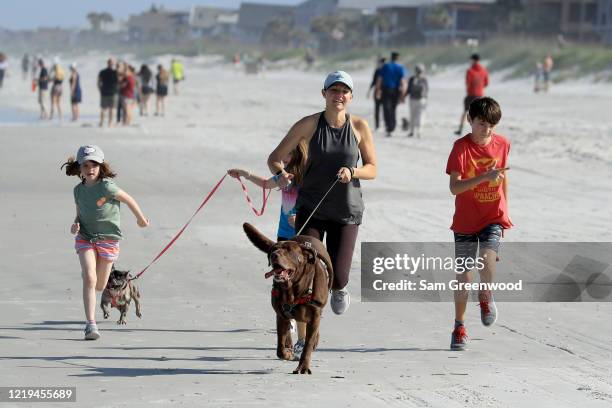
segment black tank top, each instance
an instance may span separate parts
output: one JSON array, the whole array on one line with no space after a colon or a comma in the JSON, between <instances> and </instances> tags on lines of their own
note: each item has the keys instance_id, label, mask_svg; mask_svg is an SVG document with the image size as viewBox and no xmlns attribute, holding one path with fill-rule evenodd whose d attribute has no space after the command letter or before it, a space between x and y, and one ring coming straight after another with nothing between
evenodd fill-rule
<instances>
[{"instance_id":1,"label":"black tank top","mask_svg":"<svg viewBox=\"0 0 612 408\"><path fill-rule=\"evenodd\" d=\"M323 113L321 113L316 130L309 143L308 158L296 205L297 210L309 214L316 206L336 178L337 173L340 167L357 167L360 156L357 140L351 125L348 113L345 124L340 128L332 128L327 122ZM349 183L345 184L338 182L325 199L314 215L314 219L335 221L344 224L361 224L364 207L359 179L352 179Z\"/></svg>"}]
</instances>

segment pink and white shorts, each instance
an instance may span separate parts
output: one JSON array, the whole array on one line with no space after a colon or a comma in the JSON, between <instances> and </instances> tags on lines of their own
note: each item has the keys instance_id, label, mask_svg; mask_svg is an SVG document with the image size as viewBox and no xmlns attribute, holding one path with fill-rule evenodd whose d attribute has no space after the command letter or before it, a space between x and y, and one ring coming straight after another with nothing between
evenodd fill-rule
<instances>
[{"instance_id":1,"label":"pink and white shorts","mask_svg":"<svg viewBox=\"0 0 612 408\"><path fill-rule=\"evenodd\" d=\"M108 260L115 261L118 259L120 251L119 245L119 241L115 240L103 240L92 242L85 240L80 236L75 237L75 249L77 253L82 251L91 249L95 251L97 256Z\"/></svg>"}]
</instances>

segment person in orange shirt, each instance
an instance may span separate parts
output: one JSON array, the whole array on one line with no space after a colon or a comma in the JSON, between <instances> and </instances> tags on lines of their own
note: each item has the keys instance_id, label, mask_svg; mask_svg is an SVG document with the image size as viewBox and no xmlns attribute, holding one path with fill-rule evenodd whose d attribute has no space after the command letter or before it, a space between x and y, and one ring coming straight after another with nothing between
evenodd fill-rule
<instances>
[{"instance_id":1,"label":"person in orange shirt","mask_svg":"<svg viewBox=\"0 0 612 408\"><path fill-rule=\"evenodd\" d=\"M456 141L449 156L446 171L450 178L449 189L455 197L455 211L451 228L454 232L455 244L455 256L459 266L459 259L466 265L476 260L478 248L481 267L479 270L481 283L492 283L495 274L497 254L504 230L513 227L508 214L507 193L508 180L507 175L510 144L508 140L494 131L501 118L501 108L493 98L483 97L470 102L468 117L472 132ZM464 322L469 292L460 288L454 292L455 304L455 325L451 338L451 350L464 350L467 345L467 335ZM497 320L497 309L490 290L480 290L478 294L483 326L491 326ZM460 283L469 283L472 279L472 271L457 272L456 280Z\"/></svg>"},{"instance_id":2,"label":"person in orange shirt","mask_svg":"<svg viewBox=\"0 0 612 408\"><path fill-rule=\"evenodd\" d=\"M480 57L478 54L472 54L471 59L472 63L470 67L466 72L466 88L467 94L463 101L464 107L461 117L458 130L454 132L457 135L461 135L466 118L471 102L477 98L484 96L484 89L489 85L489 78L487 69L479 63Z\"/></svg>"}]
</instances>

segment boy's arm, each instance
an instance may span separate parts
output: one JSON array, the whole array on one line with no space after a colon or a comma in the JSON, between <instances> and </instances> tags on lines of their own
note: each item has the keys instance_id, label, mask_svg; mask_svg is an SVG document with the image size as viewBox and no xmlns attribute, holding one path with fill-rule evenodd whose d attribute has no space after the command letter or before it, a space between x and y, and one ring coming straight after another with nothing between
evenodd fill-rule
<instances>
[{"instance_id":1,"label":"boy's arm","mask_svg":"<svg viewBox=\"0 0 612 408\"><path fill-rule=\"evenodd\" d=\"M119 201L125 203L130 209L134 215L137 219L137 222L140 227L145 227L149 225L149 221L145 217L142 212L137 202L128 194L124 190L119 190L115 197Z\"/></svg>"},{"instance_id":2,"label":"boy's arm","mask_svg":"<svg viewBox=\"0 0 612 408\"><path fill-rule=\"evenodd\" d=\"M508 203L508 180L507 175L508 174L504 173L503 184L502 186L505 199L506 199L506 206Z\"/></svg>"},{"instance_id":3,"label":"boy's arm","mask_svg":"<svg viewBox=\"0 0 612 408\"><path fill-rule=\"evenodd\" d=\"M489 181L494 181L505 178L505 172L508 168L495 169L492 166L488 171L472 178L462 180L459 172L451 172L449 186L450 190L453 195L457 195L472 189L482 182ZM504 184L504 190L506 185Z\"/></svg>"}]
</instances>

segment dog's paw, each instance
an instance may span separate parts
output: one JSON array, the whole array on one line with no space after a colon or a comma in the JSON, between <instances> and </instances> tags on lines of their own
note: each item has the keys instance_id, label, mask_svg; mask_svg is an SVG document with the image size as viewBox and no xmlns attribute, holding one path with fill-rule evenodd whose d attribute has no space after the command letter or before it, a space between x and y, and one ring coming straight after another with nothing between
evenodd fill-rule
<instances>
[{"instance_id":1,"label":"dog's paw","mask_svg":"<svg viewBox=\"0 0 612 408\"><path fill-rule=\"evenodd\" d=\"M123 319L121 319L117 321L117 325L126 325L127 323L127 321Z\"/></svg>"},{"instance_id":2,"label":"dog's paw","mask_svg":"<svg viewBox=\"0 0 612 408\"><path fill-rule=\"evenodd\" d=\"M312 372L308 366L300 364L293 372L293 374L312 374Z\"/></svg>"},{"instance_id":3,"label":"dog's paw","mask_svg":"<svg viewBox=\"0 0 612 408\"><path fill-rule=\"evenodd\" d=\"M110 314L105 312L103 315L104 319L108 319L109 315Z\"/></svg>"},{"instance_id":4,"label":"dog's paw","mask_svg":"<svg viewBox=\"0 0 612 408\"><path fill-rule=\"evenodd\" d=\"M280 359L286 360L290 361L293 360L293 352L292 348L285 348L277 352L277 357Z\"/></svg>"},{"instance_id":5,"label":"dog's paw","mask_svg":"<svg viewBox=\"0 0 612 408\"><path fill-rule=\"evenodd\" d=\"M139 318L142 318L142 313L140 312L136 312L136 316Z\"/></svg>"}]
</instances>

